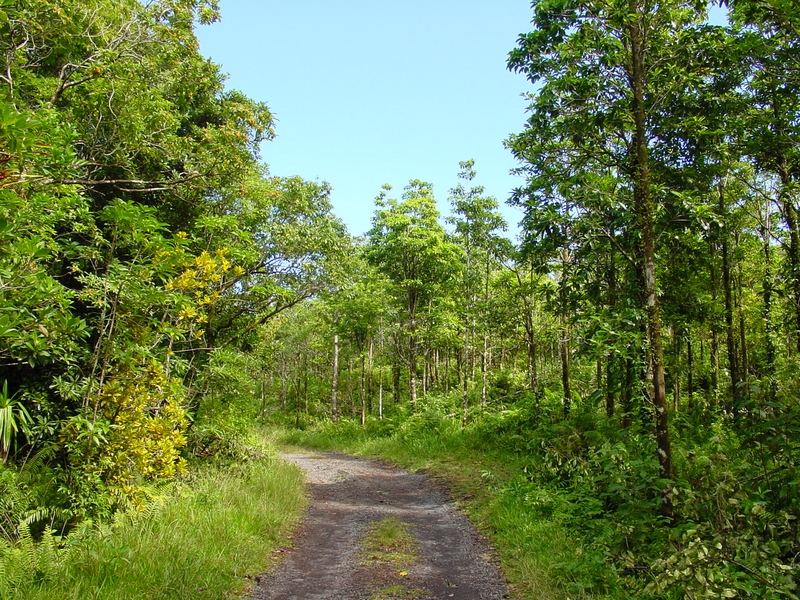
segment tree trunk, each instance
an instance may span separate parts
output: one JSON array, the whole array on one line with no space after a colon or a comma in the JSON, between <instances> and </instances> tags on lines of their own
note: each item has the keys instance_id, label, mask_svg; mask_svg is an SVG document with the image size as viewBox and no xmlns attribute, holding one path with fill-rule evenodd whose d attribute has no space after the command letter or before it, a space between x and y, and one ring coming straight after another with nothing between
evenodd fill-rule
<instances>
[{"instance_id":1,"label":"tree trunk","mask_svg":"<svg viewBox=\"0 0 800 600\"><path fill-rule=\"evenodd\" d=\"M331 416L333 422L337 422L339 417L338 396L338 386L339 370L338 366L339 354L339 337L336 333L334 337L333 372L331 390Z\"/></svg>"},{"instance_id":2,"label":"tree trunk","mask_svg":"<svg viewBox=\"0 0 800 600\"><path fill-rule=\"evenodd\" d=\"M691 336L691 330L687 330L687 382L688 404L689 412L694 411L695 406L694 403L694 389L693 378L694 374L693 359L693 350Z\"/></svg>"},{"instance_id":3,"label":"tree trunk","mask_svg":"<svg viewBox=\"0 0 800 600\"><path fill-rule=\"evenodd\" d=\"M743 301L743 285L744 287L742 262L740 259L737 263L737 281L736 290L739 333L740 365L739 373L740 379L739 395L742 402L746 401L749 396L748 387L745 385L747 380L749 371L748 356L746 341L746 332ZM737 238L737 246L739 242Z\"/></svg>"},{"instance_id":4,"label":"tree trunk","mask_svg":"<svg viewBox=\"0 0 800 600\"><path fill-rule=\"evenodd\" d=\"M775 364L776 352L774 340L775 328L772 316L772 292L773 286L772 257L770 211L769 204L766 204L760 230L765 266L762 287L762 316L765 326L765 374L769 380L768 391L768 401L774 401L777 391L775 377Z\"/></svg>"},{"instance_id":5,"label":"tree trunk","mask_svg":"<svg viewBox=\"0 0 800 600\"><path fill-rule=\"evenodd\" d=\"M487 402L487 373L489 357L488 330L489 283L490 273L490 256L487 251L486 256L484 277L483 304L483 321L482 325L483 331L483 349L481 359L481 378L482 382L481 393L481 408L485 409Z\"/></svg>"},{"instance_id":6,"label":"tree trunk","mask_svg":"<svg viewBox=\"0 0 800 600\"><path fill-rule=\"evenodd\" d=\"M383 364L379 368L379 379L378 402L379 420L383 420Z\"/></svg>"},{"instance_id":7,"label":"tree trunk","mask_svg":"<svg viewBox=\"0 0 800 600\"><path fill-rule=\"evenodd\" d=\"M483 340L483 349L481 359L481 376L482 380L481 393L481 408L484 409L487 403L487 384L488 380L487 371L489 358L488 335L486 331L484 331Z\"/></svg>"},{"instance_id":8,"label":"tree trunk","mask_svg":"<svg viewBox=\"0 0 800 600\"><path fill-rule=\"evenodd\" d=\"M793 196L793 185L790 167L783 148L778 145L777 168L781 184L779 199L779 204L789 235L788 260L789 264L789 272L793 299L795 350L800 354L800 225ZM773 93L773 109L775 125L775 134L783 138L787 137L782 123L785 119L777 95Z\"/></svg>"},{"instance_id":9,"label":"tree trunk","mask_svg":"<svg viewBox=\"0 0 800 600\"><path fill-rule=\"evenodd\" d=\"M362 351L360 359L360 366L361 370L360 379L360 394L361 416L361 426L365 425L366 421L366 395L365 391L366 377L366 364L365 366L366 359Z\"/></svg>"},{"instance_id":10,"label":"tree trunk","mask_svg":"<svg viewBox=\"0 0 800 600\"><path fill-rule=\"evenodd\" d=\"M738 357L733 319L732 285L727 230L723 234L723 239L721 244L722 256L722 271L727 351L730 376L730 388L731 408L734 418L738 419L739 399L738 393L739 385ZM720 185L720 210L723 210L723 189Z\"/></svg>"},{"instance_id":11,"label":"tree trunk","mask_svg":"<svg viewBox=\"0 0 800 600\"><path fill-rule=\"evenodd\" d=\"M614 371L613 367L614 363L614 355L607 355L605 362L605 406L607 417L612 418L615 412L615 396L614 389L615 385L614 378Z\"/></svg>"},{"instance_id":12,"label":"tree trunk","mask_svg":"<svg viewBox=\"0 0 800 600\"><path fill-rule=\"evenodd\" d=\"M645 45L641 29L642 11L638 0L632 0L629 30L631 59L630 70L630 85L633 97L633 115L635 126L632 148L633 152L633 193L635 220L640 237L644 282L643 292L645 303L650 360L652 367L652 397L655 410L655 430L658 449L657 453L663 479L669 480L672 476L671 449L666 402L661 322L657 291L653 222L654 208L650 190L650 180L644 94L645 80ZM673 519L674 513L670 487L666 486L662 498L662 511L667 516Z\"/></svg>"},{"instance_id":13,"label":"tree trunk","mask_svg":"<svg viewBox=\"0 0 800 600\"><path fill-rule=\"evenodd\" d=\"M559 340L559 351L561 367L561 375L563 391L563 410L565 418L569 416L571 409L570 369L569 358L568 327L563 316Z\"/></svg>"},{"instance_id":14,"label":"tree trunk","mask_svg":"<svg viewBox=\"0 0 800 600\"><path fill-rule=\"evenodd\" d=\"M677 412L679 405L681 392L682 348L682 330L676 326L673 331L674 372L673 381L673 410Z\"/></svg>"},{"instance_id":15,"label":"tree trunk","mask_svg":"<svg viewBox=\"0 0 800 600\"><path fill-rule=\"evenodd\" d=\"M717 323L717 319L713 319L711 325L710 371L711 389L711 400L715 399L719 388L719 329ZM717 307L718 297L718 275L715 263L717 252L717 244L713 242L708 244L711 255L710 270L709 274L710 278L712 305Z\"/></svg>"},{"instance_id":16,"label":"tree trunk","mask_svg":"<svg viewBox=\"0 0 800 600\"><path fill-rule=\"evenodd\" d=\"M625 358L625 380L622 398L622 408L623 412L622 419L623 427L627 429L632 426L633 401L634 371L633 358Z\"/></svg>"},{"instance_id":17,"label":"tree trunk","mask_svg":"<svg viewBox=\"0 0 800 600\"><path fill-rule=\"evenodd\" d=\"M401 372L401 368L397 354L395 356L392 367L392 388L393 400L395 405L399 403L400 393Z\"/></svg>"},{"instance_id":18,"label":"tree trunk","mask_svg":"<svg viewBox=\"0 0 800 600\"><path fill-rule=\"evenodd\" d=\"M532 303L528 301L526 296L523 293L522 297L524 312L523 323L526 336L527 364L528 368L529 386L535 398L535 404L538 409L540 400L539 382L537 365L538 355L538 349L535 334L533 308ZM521 276L518 269L514 271L516 278L520 291L524 290ZM531 289L533 281L533 270L530 271Z\"/></svg>"}]
</instances>

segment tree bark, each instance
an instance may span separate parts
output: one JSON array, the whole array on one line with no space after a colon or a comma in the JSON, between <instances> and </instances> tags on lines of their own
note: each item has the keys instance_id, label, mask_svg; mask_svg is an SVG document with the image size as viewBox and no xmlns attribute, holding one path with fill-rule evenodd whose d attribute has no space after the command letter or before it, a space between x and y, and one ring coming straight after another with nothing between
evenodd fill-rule
<instances>
[{"instance_id":1,"label":"tree bark","mask_svg":"<svg viewBox=\"0 0 800 600\"><path fill-rule=\"evenodd\" d=\"M738 357L733 319L732 283L727 229L723 223L721 247L722 259L722 272L727 351L730 376L730 387L731 409L734 419L738 419L739 401L739 380ZM719 190L719 203L720 213L724 222L726 214L724 204L724 188L720 183Z\"/></svg>"},{"instance_id":2,"label":"tree bark","mask_svg":"<svg viewBox=\"0 0 800 600\"><path fill-rule=\"evenodd\" d=\"M366 421L366 391L365 387L366 381L366 364L365 366L366 359L362 351L360 359L360 366L361 370L360 379L360 394L361 416L361 426L365 425Z\"/></svg>"},{"instance_id":3,"label":"tree bark","mask_svg":"<svg viewBox=\"0 0 800 600\"><path fill-rule=\"evenodd\" d=\"M569 358L568 325L564 322L566 318L562 317L562 323L559 340L559 351L561 367L561 375L563 391L563 410L565 418L569 416L571 409L570 367Z\"/></svg>"},{"instance_id":4,"label":"tree bark","mask_svg":"<svg viewBox=\"0 0 800 600\"><path fill-rule=\"evenodd\" d=\"M408 353L409 359L409 376L410 398L412 410L416 411L417 403L417 348L416 325L416 311L418 299L417 293L413 290L409 290L408 295L409 331Z\"/></svg>"},{"instance_id":5,"label":"tree bark","mask_svg":"<svg viewBox=\"0 0 800 600\"><path fill-rule=\"evenodd\" d=\"M693 379L694 375L693 354L693 349L691 337L691 330L687 330L687 382L688 404L688 408L690 412L694 410L695 407L694 402L694 384Z\"/></svg>"},{"instance_id":6,"label":"tree bark","mask_svg":"<svg viewBox=\"0 0 800 600\"><path fill-rule=\"evenodd\" d=\"M772 296L773 282L772 259L770 209L767 203L764 213L760 230L764 259L764 275L762 285L762 316L765 326L765 374L769 380L768 391L768 399L773 402L776 396L775 365L776 352L774 340L775 328L772 316Z\"/></svg>"},{"instance_id":7,"label":"tree bark","mask_svg":"<svg viewBox=\"0 0 800 600\"><path fill-rule=\"evenodd\" d=\"M664 362L660 313L657 292L653 222L654 208L651 195L644 95L645 83L645 56L646 50L642 29L643 12L638 0L632 0L629 30L631 59L630 68L630 86L633 98L632 108L635 127L632 147L633 153L633 193L635 220L639 232L643 265L645 306L650 359L652 366L652 397L655 410L655 429L661 478L668 480L672 477L671 449L665 391ZM674 515L670 487L666 486L662 496L662 512L671 519Z\"/></svg>"},{"instance_id":8,"label":"tree bark","mask_svg":"<svg viewBox=\"0 0 800 600\"><path fill-rule=\"evenodd\" d=\"M339 417L338 396L338 384L339 370L338 366L339 354L339 337L337 333L334 337L333 372L331 390L331 416L333 422L337 422Z\"/></svg>"}]
</instances>

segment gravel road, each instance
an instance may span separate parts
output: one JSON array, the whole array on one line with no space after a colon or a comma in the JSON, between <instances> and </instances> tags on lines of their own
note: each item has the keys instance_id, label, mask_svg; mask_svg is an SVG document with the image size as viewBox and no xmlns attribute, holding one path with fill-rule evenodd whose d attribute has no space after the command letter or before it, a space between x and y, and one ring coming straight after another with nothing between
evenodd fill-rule
<instances>
[{"instance_id":1,"label":"gravel road","mask_svg":"<svg viewBox=\"0 0 800 600\"><path fill-rule=\"evenodd\" d=\"M466 518L449 502L446 492L422 474L413 474L392 466L373 461L336 454L288 454L284 457L298 464L306 473L312 501L295 537L293 548L282 550L282 558L273 571L258 578L256 588L250 592L252 600L371 600L416 599L494 600L507 597L507 589L491 557L489 546ZM402 572L390 566L383 568L361 564L360 543L369 525L388 517L394 517L410 525L410 532L418 541L418 560Z\"/></svg>"}]
</instances>

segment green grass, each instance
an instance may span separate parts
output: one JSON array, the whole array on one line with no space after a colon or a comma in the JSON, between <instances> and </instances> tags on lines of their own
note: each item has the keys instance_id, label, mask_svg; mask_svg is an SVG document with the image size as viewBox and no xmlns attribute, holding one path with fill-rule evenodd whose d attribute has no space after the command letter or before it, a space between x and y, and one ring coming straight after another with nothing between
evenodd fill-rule
<instances>
[{"instance_id":1,"label":"green grass","mask_svg":"<svg viewBox=\"0 0 800 600\"><path fill-rule=\"evenodd\" d=\"M391 565L398 568L410 567L417 559L417 543L415 539L408 531L409 525L393 517L388 517L370 525L367 533L362 541L362 564L368 566Z\"/></svg>"},{"instance_id":2,"label":"green grass","mask_svg":"<svg viewBox=\"0 0 800 600\"><path fill-rule=\"evenodd\" d=\"M559 519L535 509L535 489L515 490L514 481L520 480L530 460L525 454L504 449L487 442L470 429L462 431L458 422L439 421L434 429L401 425L393 431L375 423L365 429L353 422L341 421L337 424L324 424L304 430L287 430L277 436L281 443L320 450L329 450L385 459L412 470L425 470L429 475L446 483L460 506L484 534L489 537L514 596L521 599L562 600L626 598L626 594L617 588L615 575L607 571L584 541L573 535Z\"/></svg>"},{"instance_id":3,"label":"green grass","mask_svg":"<svg viewBox=\"0 0 800 600\"><path fill-rule=\"evenodd\" d=\"M0 599L40 600L149 600L186 598L216 600L233 596L247 588L251 578L269 568L273 549L287 542L286 537L304 507L302 475L297 468L274 456L228 467L204 467L183 490L160 507L142 515L121 517L111 526L91 525L71 535L65 547L48 550L42 546L21 540L15 547L0 547Z\"/></svg>"}]
</instances>

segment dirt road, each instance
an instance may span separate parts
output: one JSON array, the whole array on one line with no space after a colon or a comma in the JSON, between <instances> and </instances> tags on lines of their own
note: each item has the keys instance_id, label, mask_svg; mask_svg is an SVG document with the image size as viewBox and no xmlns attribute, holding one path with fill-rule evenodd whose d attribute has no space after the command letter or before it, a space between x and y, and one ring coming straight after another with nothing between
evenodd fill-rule
<instances>
[{"instance_id":1,"label":"dirt road","mask_svg":"<svg viewBox=\"0 0 800 600\"><path fill-rule=\"evenodd\" d=\"M490 560L490 549L468 520L449 503L445 492L424 476L373 461L334 454L294 454L285 456L299 465L307 474L312 502L296 536L294 547L284 551L282 559L274 571L259 578L257 587L251 592L251 598L262 600L371 600L416 599L493 600L507 597L507 591L496 567ZM377 566L364 563L361 549L368 526L387 517L393 517L410 526L409 531L417 540L418 554L415 563L401 570L392 565Z\"/></svg>"}]
</instances>

